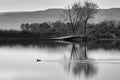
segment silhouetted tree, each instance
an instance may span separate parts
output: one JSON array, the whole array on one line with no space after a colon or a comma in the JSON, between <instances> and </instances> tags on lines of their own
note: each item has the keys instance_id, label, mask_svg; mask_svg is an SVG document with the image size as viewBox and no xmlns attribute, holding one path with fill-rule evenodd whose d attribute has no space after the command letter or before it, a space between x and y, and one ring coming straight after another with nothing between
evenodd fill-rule
<instances>
[{"instance_id":1,"label":"silhouetted tree","mask_svg":"<svg viewBox=\"0 0 120 80\"><path fill-rule=\"evenodd\" d=\"M86 30L88 22L91 18L93 18L95 14L99 11L97 4L93 2L86 1L84 2L83 13L84 13L83 16L83 22L84 26L85 30L84 28L85 32L84 32L86 36L87 31L86 33L87 28Z\"/></svg>"},{"instance_id":2,"label":"silhouetted tree","mask_svg":"<svg viewBox=\"0 0 120 80\"><path fill-rule=\"evenodd\" d=\"M65 11L64 9L63 15L62 15L64 19L70 23L71 24L70 27L71 25L72 34L75 35L77 30L78 30L78 27L83 26L84 26L85 30L84 32L86 35L86 29L89 18L90 19L94 17L94 14L98 12L98 7L96 3L92 2L86 1L82 4L82 3L83 2L78 1L74 2L70 7L69 5Z\"/></svg>"},{"instance_id":3,"label":"silhouetted tree","mask_svg":"<svg viewBox=\"0 0 120 80\"><path fill-rule=\"evenodd\" d=\"M25 24L21 24L21 26L20 26L23 32L24 31L29 31L29 24L27 23Z\"/></svg>"},{"instance_id":4,"label":"silhouetted tree","mask_svg":"<svg viewBox=\"0 0 120 80\"><path fill-rule=\"evenodd\" d=\"M72 9L69 5L63 12L63 14L61 15L64 19L66 21L70 24L69 27L69 29L72 33L72 35L75 35L78 28L79 23L81 22L81 18L78 17L81 17L77 14L76 13L73 8ZM73 6L73 5L72 4L72 6Z\"/></svg>"},{"instance_id":5,"label":"silhouetted tree","mask_svg":"<svg viewBox=\"0 0 120 80\"><path fill-rule=\"evenodd\" d=\"M51 26L47 23L41 23L39 26L39 31L43 33L45 32L49 32L51 30Z\"/></svg>"}]
</instances>

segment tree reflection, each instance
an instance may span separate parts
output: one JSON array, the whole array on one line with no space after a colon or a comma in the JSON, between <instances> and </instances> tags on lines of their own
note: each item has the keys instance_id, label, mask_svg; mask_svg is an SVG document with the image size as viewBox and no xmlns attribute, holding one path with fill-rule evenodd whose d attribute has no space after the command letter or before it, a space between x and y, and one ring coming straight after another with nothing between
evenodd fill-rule
<instances>
[{"instance_id":1,"label":"tree reflection","mask_svg":"<svg viewBox=\"0 0 120 80\"><path fill-rule=\"evenodd\" d=\"M74 44L72 46L71 54L69 60L71 61L66 62L64 66L65 67L65 71L66 71L71 74L75 76L76 77L80 77L78 78L82 77L82 74L86 79L87 77L87 79L92 77L97 73L97 69L93 63L94 62L89 61L88 57L87 56L87 50L86 45L82 46Z\"/></svg>"},{"instance_id":2,"label":"tree reflection","mask_svg":"<svg viewBox=\"0 0 120 80\"><path fill-rule=\"evenodd\" d=\"M82 46L73 44L71 52L70 60L86 60L87 58L87 50L86 46Z\"/></svg>"}]
</instances>

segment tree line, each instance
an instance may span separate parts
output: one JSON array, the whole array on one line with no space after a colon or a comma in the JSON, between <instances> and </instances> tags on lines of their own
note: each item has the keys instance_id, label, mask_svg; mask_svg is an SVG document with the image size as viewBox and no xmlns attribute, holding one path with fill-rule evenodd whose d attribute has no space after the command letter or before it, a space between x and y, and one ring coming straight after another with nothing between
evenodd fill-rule
<instances>
[{"instance_id":1,"label":"tree line","mask_svg":"<svg viewBox=\"0 0 120 80\"><path fill-rule=\"evenodd\" d=\"M118 22L114 20L106 20L104 21L103 21L99 23L95 24L91 23L87 24L86 33L87 36L92 36L99 39L103 39L101 38L105 39L107 38L108 39L114 38L115 39L120 38L120 22ZM22 24L21 27L22 31L30 32L35 33L37 32L42 33L55 33L67 36L68 35L72 35L72 30L71 28L73 27L70 27L71 23L67 22L69 23L65 23L58 21L53 23L49 24L51 23L47 23L37 24L39 23L31 24L26 23L28 24ZM78 27L76 33L77 35L81 35L84 34L84 28L83 24L80 24L76 27Z\"/></svg>"},{"instance_id":2,"label":"tree line","mask_svg":"<svg viewBox=\"0 0 120 80\"><path fill-rule=\"evenodd\" d=\"M45 22L47 23L32 23L34 24L25 23L21 24L21 31L11 30L0 30L0 37L3 38L34 38L32 37L37 38L47 38L54 37L65 36L72 35L72 31L70 27L71 24L69 23L70 22L66 23L60 21L56 21L58 22L49 23ZM120 22L115 21L111 20L109 21L107 20L96 24L92 24L92 23L87 24L86 35L89 36L93 36L94 38L103 39L116 39L120 38ZM78 24L78 28L76 32L77 35L81 35L84 34L84 28L81 23L79 26Z\"/></svg>"}]
</instances>

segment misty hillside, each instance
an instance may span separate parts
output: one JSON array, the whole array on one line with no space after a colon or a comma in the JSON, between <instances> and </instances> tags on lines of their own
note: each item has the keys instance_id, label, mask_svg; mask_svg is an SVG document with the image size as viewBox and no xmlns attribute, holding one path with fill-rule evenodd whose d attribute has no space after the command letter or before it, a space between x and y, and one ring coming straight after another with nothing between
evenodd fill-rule
<instances>
[{"instance_id":1,"label":"misty hillside","mask_svg":"<svg viewBox=\"0 0 120 80\"><path fill-rule=\"evenodd\" d=\"M4 13L0 13L0 29L15 29L20 30L20 25L23 23L38 23L47 22L51 21L49 22L55 22L53 21L59 20L61 19L60 14L62 13L63 9L50 9L42 11L26 12L12 12ZM92 21L93 23L97 23L104 20L116 20L120 21L120 8L113 8L111 9L103 9L98 12L95 17Z\"/></svg>"}]
</instances>

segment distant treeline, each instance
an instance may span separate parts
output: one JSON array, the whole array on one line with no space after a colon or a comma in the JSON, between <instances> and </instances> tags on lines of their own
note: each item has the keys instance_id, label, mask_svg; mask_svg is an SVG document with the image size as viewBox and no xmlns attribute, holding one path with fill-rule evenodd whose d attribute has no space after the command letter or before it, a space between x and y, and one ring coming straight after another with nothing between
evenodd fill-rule
<instances>
[{"instance_id":1,"label":"distant treeline","mask_svg":"<svg viewBox=\"0 0 120 80\"><path fill-rule=\"evenodd\" d=\"M91 35L99 39L107 39L105 38L109 39L113 38L111 39L116 39L120 38L120 22L115 21L111 20L109 21L104 21L100 23L96 24L94 24L91 26L89 26L89 28L87 30L88 35Z\"/></svg>"},{"instance_id":2,"label":"distant treeline","mask_svg":"<svg viewBox=\"0 0 120 80\"><path fill-rule=\"evenodd\" d=\"M56 37L65 36L72 35L72 30L71 26L69 22L67 23L62 22L60 21L56 21L58 22L49 23L51 22L47 23L48 22L44 23L31 23L33 24L25 23L21 24L21 31L11 30L0 30L0 38L32 38L36 39L45 38L43 39L47 38ZM120 22L115 21L111 20L109 21L105 21L95 24L87 24L87 29L86 27L87 31L86 29L87 33L87 36L91 36L98 39L116 39L120 38ZM82 23L79 23L79 27L75 34L76 35L83 35L84 33L84 28Z\"/></svg>"},{"instance_id":3,"label":"distant treeline","mask_svg":"<svg viewBox=\"0 0 120 80\"><path fill-rule=\"evenodd\" d=\"M27 23L21 24L21 30L20 31L14 30L0 30L0 38L29 38L40 39L44 39L49 38L62 36L69 35L70 32L69 31L66 25L67 24L65 24L61 22L58 22L58 21L54 23L46 23L48 22L42 23L35 23L31 24Z\"/></svg>"},{"instance_id":4,"label":"distant treeline","mask_svg":"<svg viewBox=\"0 0 120 80\"><path fill-rule=\"evenodd\" d=\"M67 25L59 21L52 23L49 22L48 24L47 22L43 23L32 23L34 24L25 23L21 24L21 27L22 31L34 33L45 33L52 32L65 33L67 30Z\"/></svg>"},{"instance_id":5,"label":"distant treeline","mask_svg":"<svg viewBox=\"0 0 120 80\"><path fill-rule=\"evenodd\" d=\"M99 39L107 39L105 38L110 39L116 39L120 38L120 22L119 22L112 20L108 20L95 24L87 24L87 29L86 27L87 31L86 29L87 33L87 36L91 36ZM61 34L61 36L68 35L72 35L72 28L70 24L71 23L65 23L58 21L57 22L51 23L44 23L40 24L36 23L32 24L25 23L27 24L22 24L21 27L22 31L34 33L38 32L39 33L50 33ZM79 23L78 27L79 27L75 34L76 35L83 35L84 33L84 27L82 26L85 26L81 23Z\"/></svg>"}]
</instances>

